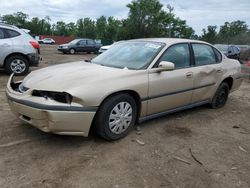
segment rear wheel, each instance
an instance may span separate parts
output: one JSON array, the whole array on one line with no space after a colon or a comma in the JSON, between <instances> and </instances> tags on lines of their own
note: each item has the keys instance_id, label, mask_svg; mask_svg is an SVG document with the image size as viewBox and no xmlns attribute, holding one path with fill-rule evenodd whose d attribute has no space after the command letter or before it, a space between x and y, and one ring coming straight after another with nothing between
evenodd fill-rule
<instances>
[{"instance_id":1,"label":"rear wheel","mask_svg":"<svg viewBox=\"0 0 250 188\"><path fill-rule=\"evenodd\" d=\"M135 100L130 95L126 94L120 94L113 96L104 101L104 102L100 108L95 119L94 125L95 127L95 131L98 135L107 140L115 140L120 139L126 136L134 126L136 120L137 108Z\"/></svg>"},{"instance_id":2,"label":"rear wheel","mask_svg":"<svg viewBox=\"0 0 250 188\"><path fill-rule=\"evenodd\" d=\"M10 56L6 61L5 66L5 71L9 74L15 73L15 75L24 75L28 73L29 69L29 64L28 60L24 57L20 55L12 55L14 56Z\"/></svg>"},{"instance_id":3,"label":"rear wheel","mask_svg":"<svg viewBox=\"0 0 250 188\"><path fill-rule=\"evenodd\" d=\"M211 103L211 107L214 108L214 109L223 107L226 103L228 98L229 92L229 85L225 82L223 82L219 87L216 92L213 98Z\"/></svg>"}]
</instances>

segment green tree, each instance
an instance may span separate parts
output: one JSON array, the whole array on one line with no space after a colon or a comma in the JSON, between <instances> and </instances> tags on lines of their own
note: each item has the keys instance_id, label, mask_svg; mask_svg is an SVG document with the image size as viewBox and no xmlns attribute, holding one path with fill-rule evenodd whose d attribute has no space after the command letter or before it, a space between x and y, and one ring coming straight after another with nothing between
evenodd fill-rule
<instances>
[{"instance_id":1,"label":"green tree","mask_svg":"<svg viewBox=\"0 0 250 188\"><path fill-rule=\"evenodd\" d=\"M96 21L96 35L98 39L105 40L106 38L107 21L107 20L105 16L103 16L99 17Z\"/></svg>"},{"instance_id":2,"label":"green tree","mask_svg":"<svg viewBox=\"0 0 250 188\"><path fill-rule=\"evenodd\" d=\"M27 27L26 26L27 21L28 17L28 15L22 12L16 12L18 13L4 15L1 17L1 21L4 23L5 23L17 26L23 28Z\"/></svg>"},{"instance_id":3,"label":"green tree","mask_svg":"<svg viewBox=\"0 0 250 188\"><path fill-rule=\"evenodd\" d=\"M96 37L95 26L95 22L89 18L84 18L83 23L83 29L84 37L89 38L95 39Z\"/></svg>"},{"instance_id":4,"label":"green tree","mask_svg":"<svg viewBox=\"0 0 250 188\"><path fill-rule=\"evenodd\" d=\"M155 37L159 34L161 27L162 22L165 15L165 12L162 10L163 6L158 0L134 0L129 4L127 6L129 9L129 15L128 19L129 27L130 34L132 38L147 37Z\"/></svg>"},{"instance_id":5,"label":"green tree","mask_svg":"<svg viewBox=\"0 0 250 188\"><path fill-rule=\"evenodd\" d=\"M216 30L217 28L217 26L213 26L209 25L211 26L207 26L207 30L205 29L203 29L203 33L201 37L201 39L207 42L214 44L217 42L217 36L218 34Z\"/></svg>"},{"instance_id":6,"label":"green tree","mask_svg":"<svg viewBox=\"0 0 250 188\"><path fill-rule=\"evenodd\" d=\"M243 35L249 31L248 29L248 25L243 21L238 20L230 23L228 22L223 23L225 24L221 26L220 29L218 36L218 42L227 44L235 42L234 38L239 36L242 35Z\"/></svg>"},{"instance_id":7,"label":"green tree","mask_svg":"<svg viewBox=\"0 0 250 188\"><path fill-rule=\"evenodd\" d=\"M64 36L68 36L67 26L65 22L61 21L57 22L55 25L55 29L54 33L55 35Z\"/></svg>"}]
</instances>

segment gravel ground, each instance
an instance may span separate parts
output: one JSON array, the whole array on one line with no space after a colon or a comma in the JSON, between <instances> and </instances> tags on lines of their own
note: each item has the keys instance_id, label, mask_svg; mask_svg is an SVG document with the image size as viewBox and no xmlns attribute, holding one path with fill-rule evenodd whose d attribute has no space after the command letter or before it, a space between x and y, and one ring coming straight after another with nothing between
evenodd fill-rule
<instances>
[{"instance_id":1,"label":"gravel ground","mask_svg":"<svg viewBox=\"0 0 250 188\"><path fill-rule=\"evenodd\" d=\"M140 125L140 130L134 130L124 139L113 142L107 142L92 135L88 138L55 135L44 133L22 122L11 113L5 97L5 87L8 76L0 72L0 188L58 187L63 188L73 187L94 188L121 188L126 187L131 188L135 187L154 188L162 187L173 188L232 188L239 187L250 188L250 81L245 80L240 89L230 95L227 105L223 109L214 110L204 106L184 111L146 122ZM89 54L65 55L56 52L56 46L42 46L43 63L39 68L55 64L88 59L95 55Z\"/></svg>"}]
</instances>

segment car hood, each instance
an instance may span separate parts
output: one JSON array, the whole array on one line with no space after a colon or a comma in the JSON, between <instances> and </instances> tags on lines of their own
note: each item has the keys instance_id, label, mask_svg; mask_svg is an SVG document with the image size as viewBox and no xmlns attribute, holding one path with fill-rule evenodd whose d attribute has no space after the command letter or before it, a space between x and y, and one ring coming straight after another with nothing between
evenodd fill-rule
<instances>
[{"instance_id":1,"label":"car hood","mask_svg":"<svg viewBox=\"0 0 250 188\"><path fill-rule=\"evenodd\" d=\"M59 45L61 47L65 46L69 46L71 44L68 43Z\"/></svg>"},{"instance_id":2,"label":"car hood","mask_svg":"<svg viewBox=\"0 0 250 188\"><path fill-rule=\"evenodd\" d=\"M107 67L82 61L80 62L68 63L59 65L55 65L35 71L29 74L23 81L23 85L28 88L39 90L67 92L71 91L80 87L88 88L88 86L91 87L106 83L105 81L109 80L113 80L118 78L122 78L137 71L134 70L122 69Z\"/></svg>"},{"instance_id":3,"label":"car hood","mask_svg":"<svg viewBox=\"0 0 250 188\"><path fill-rule=\"evenodd\" d=\"M108 46L102 46L101 49L106 50L110 48L112 46L110 45Z\"/></svg>"}]
</instances>

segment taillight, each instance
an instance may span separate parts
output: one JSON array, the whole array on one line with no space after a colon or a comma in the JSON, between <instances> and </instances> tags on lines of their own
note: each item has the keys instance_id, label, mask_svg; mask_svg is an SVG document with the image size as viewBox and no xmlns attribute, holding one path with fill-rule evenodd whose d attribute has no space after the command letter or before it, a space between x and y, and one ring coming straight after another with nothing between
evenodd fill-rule
<instances>
[{"instance_id":1,"label":"taillight","mask_svg":"<svg viewBox=\"0 0 250 188\"><path fill-rule=\"evenodd\" d=\"M39 50L40 48L40 46L37 42L33 41L29 41L29 42L33 47L34 48Z\"/></svg>"}]
</instances>

